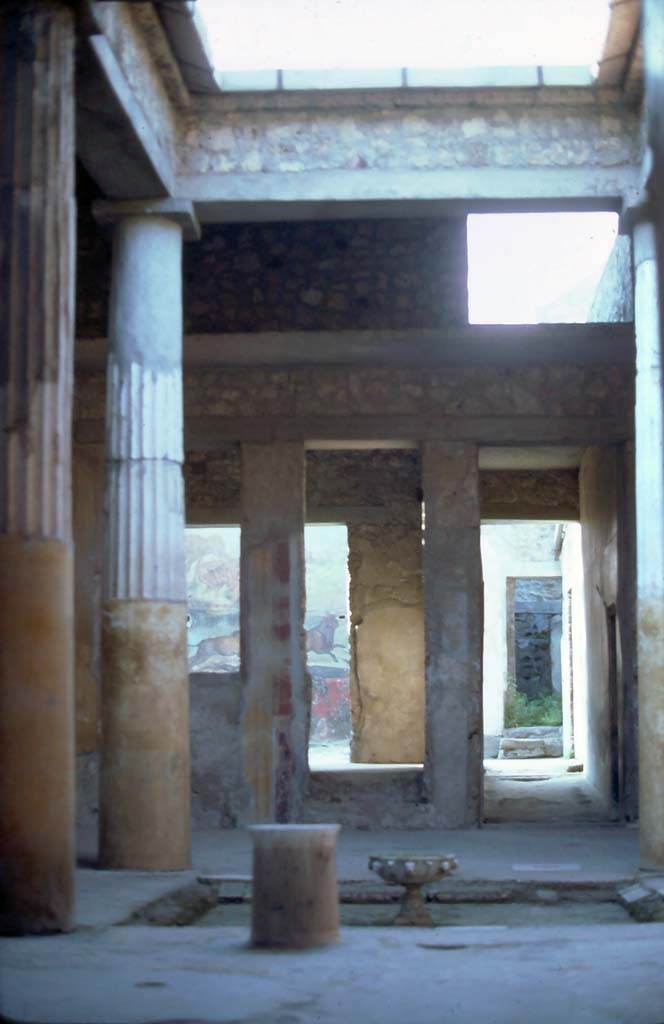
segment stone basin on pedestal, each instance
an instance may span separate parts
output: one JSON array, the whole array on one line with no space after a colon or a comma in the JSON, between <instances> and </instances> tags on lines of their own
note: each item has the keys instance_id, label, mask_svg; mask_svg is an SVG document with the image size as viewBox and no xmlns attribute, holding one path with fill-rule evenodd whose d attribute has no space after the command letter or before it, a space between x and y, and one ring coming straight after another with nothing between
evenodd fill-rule
<instances>
[{"instance_id":1,"label":"stone basin on pedestal","mask_svg":"<svg viewBox=\"0 0 664 1024\"><path fill-rule=\"evenodd\" d=\"M396 925L433 926L433 921L425 903L422 891L423 886L440 880L457 869L458 864L455 856L450 854L425 854L406 851L400 851L392 853L370 856L368 864L369 868L374 871L387 883L402 886L407 890L399 912L393 923Z\"/></svg>"}]
</instances>

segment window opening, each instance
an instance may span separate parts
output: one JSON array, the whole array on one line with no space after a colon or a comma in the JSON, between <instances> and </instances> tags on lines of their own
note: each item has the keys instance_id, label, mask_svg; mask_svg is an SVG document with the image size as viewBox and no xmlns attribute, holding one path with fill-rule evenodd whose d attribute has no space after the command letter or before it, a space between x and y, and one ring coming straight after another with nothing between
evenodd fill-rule
<instances>
[{"instance_id":1,"label":"window opening","mask_svg":"<svg viewBox=\"0 0 664 1024\"><path fill-rule=\"evenodd\" d=\"M239 526L187 528L185 532L185 560L188 614L187 631L189 672L234 673L240 670L240 537L241 531Z\"/></svg>"},{"instance_id":2,"label":"window opening","mask_svg":"<svg viewBox=\"0 0 664 1024\"><path fill-rule=\"evenodd\" d=\"M307 665L312 681L312 692L309 758L310 768L317 769L349 763L351 734L349 615L348 606L348 546L347 527L342 524L308 524L305 529L306 603L305 621Z\"/></svg>"},{"instance_id":3,"label":"window opening","mask_svg":"<svg viewBox=\"0 0 664 1024\"><path fill-rule=\"evenodd\" d=\"M587 323L598 286L617 237L618 215L610 212L471 214L467 219L469 322L475 324Z\"/></svg>"}]
</instances>

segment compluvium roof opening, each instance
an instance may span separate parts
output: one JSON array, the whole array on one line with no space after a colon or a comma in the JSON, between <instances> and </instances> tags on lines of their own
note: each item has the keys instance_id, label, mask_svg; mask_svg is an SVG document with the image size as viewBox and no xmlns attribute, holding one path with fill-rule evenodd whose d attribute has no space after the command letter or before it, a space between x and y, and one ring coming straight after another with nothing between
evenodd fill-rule
<instances>
[{"instance_id":1,"label":"compluvium roof opening","mask_svg":"<svg viewBox=\"0 0 664 1024\"><path fill-rule=\"evenodd\" d=\"M442 68L551 65L564 66L594 65L599 59L608 23L608 0L413 0L407 7L399 0L235 0L198 0L198 10L204 19L216 66L221 72L269 69L368 69L397 67Z\"/></svg>"},{"instance_id":2,"label":"compluvium roof opening","mask_svg":"<svg viewBox=\"0 0 664 1024\"><path fill-rule=\"evenodd\" d=\"M582 323L587 321L591 304L617 235L618 214L607 212L555 213L480 214L468 216L468 268L469 322L475 324Z\"/></svg>"}]
</instances>

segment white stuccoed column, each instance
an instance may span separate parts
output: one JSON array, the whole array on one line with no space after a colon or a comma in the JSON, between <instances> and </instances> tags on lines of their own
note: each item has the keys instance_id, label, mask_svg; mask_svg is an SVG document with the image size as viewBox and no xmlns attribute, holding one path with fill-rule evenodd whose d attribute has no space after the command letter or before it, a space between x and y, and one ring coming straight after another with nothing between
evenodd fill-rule
<instances>
[{"instance_id":1,"label":"white stuccoed column","mask_svg":"<svg viewBox=\"0 0 664 1024\"><path fill-rule=\"evenodd\" d=\"M641 863L643 867L664 869L664 407L662 389L662 369L660 307L655 229L649 218L636 221L633 231L635 279L635 319L637 362L635 421L636 448L637 590L637 650L639 693L639 803Z\"/></svg>"},{"instance_id":2,"label":"white stuccoed column","mask_svg":"<svg viewBox=\"0 0 664 1024\"><path fill-rule=\"evenodd\" d=\"M0 448L0 932L33 933L68 930L73 924L74 872L74 756L72 551L71 536L71 413L75 236L74 164L74 15L69 3L5 0L0 5Z\"/></svg>"},{"instance_id":3,"label":"white stuccoed column","mask_svg":"<svg viewBox=\"0 0 664 1024\"><path fill-rule=\"evenodd\" d=\"M164 199L150 203L96 203L94 212L100 221L115 221L110 309L107 384L107 484L102 627L102 747L100 807L100 861L105 867L165 870L184 868L190 864L190 791L184 533L182 369L182 303L181 258L183 225L195 229L191 206Z\"/></svg>"}]
</instances>

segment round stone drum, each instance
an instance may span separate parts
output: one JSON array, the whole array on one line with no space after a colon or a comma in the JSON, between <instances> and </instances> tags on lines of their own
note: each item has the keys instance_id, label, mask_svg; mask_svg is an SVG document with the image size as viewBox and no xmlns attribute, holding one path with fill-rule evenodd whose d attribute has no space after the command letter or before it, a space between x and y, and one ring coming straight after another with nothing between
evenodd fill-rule
<instances>
[{"instance_id":1,"label":"round stone drum","mask_svg":"<svg viewBox=\"0 0 664 1024\"><path fill-rule=\"evenodd\" d=\"M337 940L339 935L339 912L336 867L336 843L340 825L259 825L249 828L253 842L253 882L251 943L255 946L302 948L323 945Z\"/></svg>"}]
</instances>

